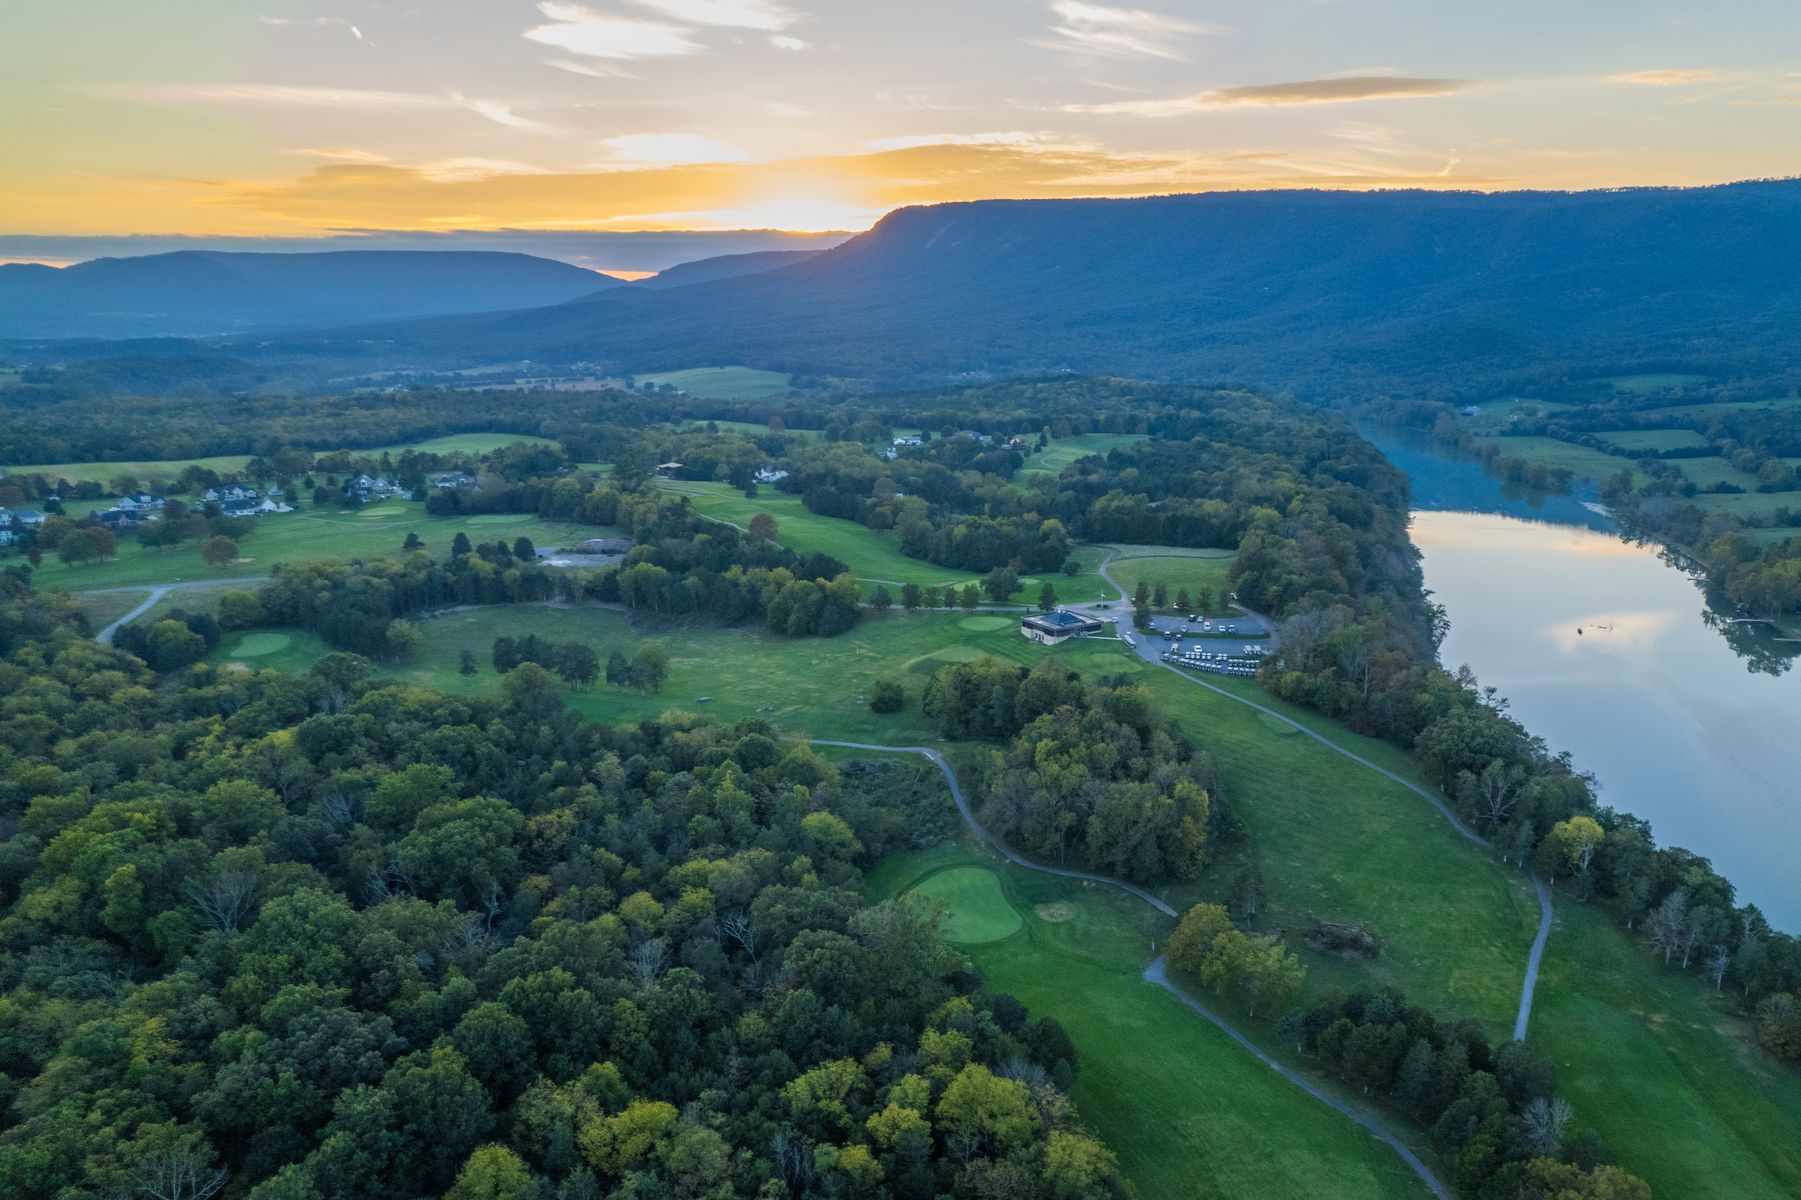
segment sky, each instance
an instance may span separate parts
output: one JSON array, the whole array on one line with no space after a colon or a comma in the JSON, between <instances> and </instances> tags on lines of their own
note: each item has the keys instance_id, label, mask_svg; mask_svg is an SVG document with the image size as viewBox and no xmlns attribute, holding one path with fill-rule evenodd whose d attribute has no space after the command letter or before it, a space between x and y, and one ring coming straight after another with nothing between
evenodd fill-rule
<instances>
[{"instance_id":1,"label":"sky","mask_svg":"<svg viewBox=\"0 0 1801 1200\"><path fill-rule=\"evenodd\" d=\"M6 8L0 60L0 235L174 235L295 238L370 231L857 230L900 205L995 197L1123 196L1258 187L1574 188L1699 184L1801 174L1801 4L1789 0L1155 0L529 0L0 0Z\"/></svg>"}]
</instances>

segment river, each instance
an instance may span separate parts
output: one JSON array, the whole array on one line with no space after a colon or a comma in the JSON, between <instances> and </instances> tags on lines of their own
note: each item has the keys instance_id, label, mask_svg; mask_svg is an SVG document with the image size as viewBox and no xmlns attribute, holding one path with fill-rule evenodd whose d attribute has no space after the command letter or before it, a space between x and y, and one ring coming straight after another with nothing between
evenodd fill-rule
<instances>
[{"instance_id":1,"label":"river","mask_svg":"<svg viewBox=\"0 0 1801 1200\"><path fill-rule=\"evenodd\" d=\"M1658 841L1701 853L1779 928L1801 932L1801 673L1787 670L1800 646L1778 642L1761 629L1731 624L1712 612L1694 579L1655 549L1619 537L1606 515L1577 496L1532 497L1510 493L1473 462L1446 457L1418 436L1377 426L1360 429L1413 479L1412 537L1422 556L1426 584L1452 622L1441 656L1447 668L1467 663L1484 685L1494 685L1526 728L1598 778L1602 802L1650 820Z\"/></svg>"}]
</instances>

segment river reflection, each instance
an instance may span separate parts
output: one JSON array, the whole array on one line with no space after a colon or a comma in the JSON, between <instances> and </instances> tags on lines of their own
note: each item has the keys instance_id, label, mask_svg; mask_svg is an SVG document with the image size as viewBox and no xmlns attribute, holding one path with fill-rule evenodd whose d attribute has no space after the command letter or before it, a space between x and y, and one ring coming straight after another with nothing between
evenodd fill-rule
<instances>
[{"instance_id":1,"label":"river reflection","mask_svg":"<svg viewBox=\"0 0 1801 1200\"><path fill-rule=\"evenodd\" d=\"M1422 554L1426 583L1451 616L1451 629L1441 655L1448 668L1467 663L1484 684L1497 686L1525 727L1599 777L1602 801L1651 820L1661 843L1682 845L1713 859L1717 867L1782 928L1801 928L1801 718L1801 678L1752 671L1711 625L1704 597L1687 574L1665 562L1655 550L1596 530L1527 521L1496 513L1415 511L1412 536Z\"/></svg>"},{"instance_id":2,"label":"river reflection","mask_svg":"<svg viewBox=\"0 0 1801 1200\"><path fill-rule=\"evenodd\" d=\"M1447 668L1467 663L1485 685L1495 686L1527 729L1598 777L1602 802L1651 820L1659 841L1707 856L1739 889L1740 899L1757 903L1780 929L1801 930L1801 673L1789 672L1801 645L1779 639L1765 626L1743 624L1710 607L1695 577L1665 551L1621 537L1589 492L1550 496L1505 488L1474 461L1447 455L1417 432L1370 425L1359 430L1410 476L1414 498L1413 537L1422 554L1426 583L1452 622L1441 656Z\"/></svg>"}]
</instances>

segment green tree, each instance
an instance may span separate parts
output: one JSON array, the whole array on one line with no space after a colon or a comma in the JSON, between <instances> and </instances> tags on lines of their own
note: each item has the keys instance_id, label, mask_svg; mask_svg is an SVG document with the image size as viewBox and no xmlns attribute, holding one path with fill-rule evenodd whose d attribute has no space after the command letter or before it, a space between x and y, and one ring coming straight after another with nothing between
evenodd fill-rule
<instances>
[{"instance_id":1,"label":"green tree","mask_svg":"<svg viewBox=\"0 0 1801 1200\"><path fill-rule=\"evenodd\" d=\"M470 555L473 551L473 546L466 532L460 531L454 537L452 545L452 557L460 557Z\"/></svg>"},{"instance_id":2,"label":"green tree","mask_svg":"<svg viewBox=\"0 0 1801 1200\"><path fill-rule=\"evenodd\" d=\"M416 531L409 531L403 543L403 549L410 552L423 549L425 544Z\"/></svg>"},{"instance_id":3,"label":"green tree","mask_svg":"<svg viewBox=\"0 0 1801 1200\"><path fill-rule=\"evenodd\" d=\"M999 603L1004 602L1020 588L1019 575L1009 566L996 567L983 578L982 587L992 601Z\"/></svg>"},{"instance_id":4,"label":"green tree","mask_svg":"<svg viewBox=\"0 0 1801 1200\"><path fill-rule=\"evenodd\" d=\"M969 584L964 586L960 594L959 603L962 608L967 611L974 611L979 607L981 600L981 592L975 584Z\"/></svg>"},{"instance_id":5,"label":"green tree","mask_svg":"<svg viewBox=\"0 0 1801 1200\"><path fill-rule=\"evenodd\" d=\"M445 1195L445 1200L521 1200L530 1191L532 1179L528 1166L514 1152L502 1146L489 1145L478 1148L471 1154L450 1190Z\"/></svg>"},{"instance_id":6,"label":"green tree","mask_svg":"<svg viewBox=\"0 0 1801 1200\"><path fill-rule=\"evenodd\" d=\"M471 649L465 647L459 653L459 674L466 677L478 674L478 662L477 657Z\"/></svg>"},{"instance_id":7,"label":"green tree","mask_svg":"<svg viewBox=\"0 0 1801 1200\"><path fill-rule=\"evenodd\" d=\"M522 562L534 562L537 557L537 552L534 544L529 537L522 535L516 538L512 546L512 553L514 558Z\"/></svg>"},{"instance_id":8,"label":"green tree","mask_svg":"<svg viewBox=\"0 0 1801 1200\"><path fill-rule=\"evenodd\" d=\"M905 694L902 686L898 681L888 678L882 678L875 681L872 687L870 706L872 711L882 714L889 714L901 711L905 703Z\"/></svg>"},{"instance_id":9,"label":"green tree","mask_svg":"<svg viewBox=\"0 0 1801 1200\"><path fill-rule=\"evenodd\" d=\"M937 1105L936 1116L938 1125L952 1136L961 1135L977 1144L1005 1154L1023 1147L1038 1129L1041 1118L1026 1086L1016 1080L997 1077L985 1066L973 1063L962 1068L946 1087Z\"/></svg>"},{"instance_id":10,"label":"green tree","mask_svg":"<svg viewBox=\"0 0 1801 1200\"><path fill-rule=\"evenodd\" d=\"M390 662L403 664L414 660L423 642L423 637L417 626L402 619L395 619L389 623L384 632L384 640Z\"/></svg>"},{"instance_id":11,"label":"green tree","mask_svg":"<svg viewBox=\"0 0 1801 1200\"><path fill-rule=\"evenodd\" d=\"M1152 602L1153 607L1160 610L1168 608L1168 594L1165 582L1159 581L1155 586L1153 593Z\"/></svg>"},{"instance_id":12,"label":"green tree","mask_svg":"<svg viewBox=\"0 0 1801 1200\"><path fill-rule=\"evenodd\" d=\"M222 569L236 562L239 556L239 548L236 542L227 537L215 535L204 542L201 548L201 554L204 561L216 569Z\"/></svg>"},{"instance_id":13,"label":"green tree","mask_svg":"<svg viewBox=\"0 0 1801 1200\"><path fill-rule=\"evenodd\" d=\"M1180 970L1197 976L1212 952L1215 939L1220 935L1235 928L1226 909L1219 904L1201 903L1192 907L1183 917L1167 942L1166 951L1169 961Z\"/></svg>"},{"instance_id":14,"label":"green tree","mask_svg":"<svg viewBox=\"0 0 1801 1200\"><path fill-rule=\"evenodd\" d=\"M1058 599L1054 587L1047 581L1040 590L1037 602L1038 609L1044 613L1049 613L1057 607Z\"/></svg>"},{"instance_id":15,"label":"green tree","mask_svg":"<svg viewBox=\"0 0 1801 1200\"><path fill-rule=\"evenodd\" d=\"M766 544L775 542L778 535L778 526L774 517L767 513L761 512L753 515L747 527L748 535L753 541Z\"/></svg>"},{"instance_id":16,"label":"green tree","mask_svg":"<svg viewBox=\"0 0 1801 1200\"><path fill-rule=\"evenodd\" d=\"M893 597L885 585L878 584L872 592L868 603L871 610L879 614L888 612L893 607Z\"/></svg>"},{"instance_id":17,"label":"green tree","mask_svg":"<svg viewBox=\"0 0 1801 1200\"><path fill-rule=\"evenodd\" d=\"M534 663L524 663L505 674L502 683L502 690L507 704L518 716L535 723L547 722L562 710L563 702L560 689L554 676L544 668Z\"/></svg>"},{"instance_id":18,"label":"green tree","mask_svg":"<svg viewBox=\"0 0 1801 1200\"><path fill-rule=\"evenodd\" d=\"M648 642L639 649L631 664L630 677L632 682L640 691L654 694L660 691L668 679L671 669L671 661L668 652L660 643Z\"/></svg>"},{"instance_id":19,"label":"green tree","mask_svg":"<svg viewBox=\"0 0 1801 1200\"><path fill-rule=\"evenodd\" d=\"M922 605L923 596L921 587L917 583L909 582L902 585L900 598L903 609L909 612L917 611Z\"/></svg>"}]
</instances>

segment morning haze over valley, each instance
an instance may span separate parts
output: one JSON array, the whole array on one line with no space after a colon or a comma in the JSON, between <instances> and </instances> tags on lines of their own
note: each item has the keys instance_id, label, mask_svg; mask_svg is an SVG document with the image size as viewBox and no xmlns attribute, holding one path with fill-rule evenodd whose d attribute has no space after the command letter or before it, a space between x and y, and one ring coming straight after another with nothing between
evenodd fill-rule
<instances>
[{"instance_id":1,"label":"morning haze over valley","mask_svg":"<svg viewBox=\"0 0 1801 1200\"><path fill-rule=\"evenodd\" d=\"M1801 1195L1801 506L1801 11L1770 0L1441 5L1419 0L932 0L892 7L833 0L200 0L174 7L99 0L0 17L0 1084L0 1195L47 1200L1776 1200Z\"/></svg>"}]
</instances>

